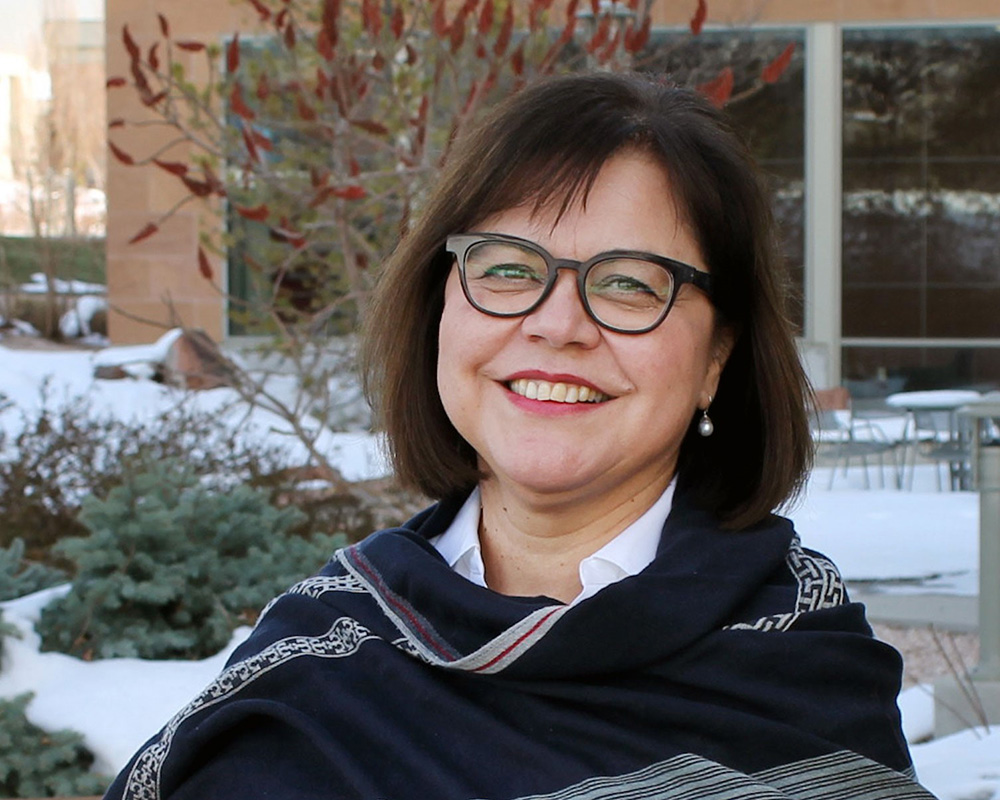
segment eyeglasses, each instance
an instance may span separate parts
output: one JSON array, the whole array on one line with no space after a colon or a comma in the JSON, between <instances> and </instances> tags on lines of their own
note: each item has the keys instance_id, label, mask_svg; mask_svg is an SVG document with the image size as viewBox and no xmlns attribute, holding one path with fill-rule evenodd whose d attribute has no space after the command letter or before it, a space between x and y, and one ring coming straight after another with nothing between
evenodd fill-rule
<instances>
[{"instance_id":1,"label":"eyeglasses","mask_svg":"<svg viewBox=\"0 0 1000 800\"><path fill-rule=\"evenodd\" d=\"M584 262L568 259L557 259L536 243L516 237L491 233L453 234L446 239L446 250L457 258L464 295L476 309L491 316L512 317L527 315L540 306L551 292L561 268L576 271L579 295L589 316L602 327L619 333L638 334L650 331L659 325L669 313L681 285L691 283L712 299L712 279L708 273L679 261L642 251L616 250L601 253Z\"/></svg>"}]
</instances>

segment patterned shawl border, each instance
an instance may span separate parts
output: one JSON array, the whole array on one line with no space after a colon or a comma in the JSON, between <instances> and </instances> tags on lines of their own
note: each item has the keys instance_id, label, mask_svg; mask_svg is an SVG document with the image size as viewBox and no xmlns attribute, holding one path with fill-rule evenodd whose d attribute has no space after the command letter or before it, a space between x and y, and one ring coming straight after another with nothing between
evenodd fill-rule
<instances>
[{"instance_id":1,"label":"patterned shawl border","mask_svg":"<svg viewBox=\"0 0 1000 800\"><path fill-rule=\"evenodd\" d=\"M494 674L508 667L522 656L546 634L570 607L562 605L543 607L530 614L476 650L461 657L408 602L390 590L372 565L354 547L337 552L336 559L362 584L409 643L408 652L415 652L428 663L443 667L487 674Z\"/></svg>"},{"instance_id":2,"label":"patterned shawl border","mask_svg":"<svg viewBox=\"0 0 1000 800\"><path fill-rule=\"evenodd\" d=\"M764 632L788 630L800 616L810 612L842 605L846 602L846 589L842 578L836 566L828 559L820 555L807 553L801 546L800 540L797 534L792 540L786 559L786 563L797 583L797 596L794 610L785 613L766 616L751 623L738 623L726 626L726 630L754 630Z\"/></svg>"},{"instance_id":3,"label":"patterned shawl border","mask_svg":"<svg viewBox=\"0 0 1000 800\"><path fill-rule=\"evenodd\" d=\"M517 800L637 800L641 798L668 798L676 800L935 800L933 796L910 778L848 751L841 752L780 766L752 775L741 773L699 756L691 754L680 755L630 774L592 778L553 793L519 798Z\"/></svg>"},{"instance_id":4,"label":"patterned shawl border","mask_svg":"<svg viewBox=\"0 0 1000 800\"><path fill-rule=\"evenodd\" d=\"M451 663L461 656L438 634L429 621L400 596L389 588L377 570L360 551L358 547L354 546L338 551L334 557L364 588L371 595L383 612L403 634L409 639L429 663Z\"/></svg>"},{"instance_id":5,"label":"patterned shawl border","mask_svg":"<svg viewBox=\"0 0 1000 800\"><path fill-rule=\"evenodd\" d=\"M353 655L365 641L379 638L351 617L339 617L325 634L318 636L294 636L278 640L256 654L229 666L193 700L168 722L158 739L152 742L138 755L128 776L123 793L123 800L159 800L162 768L169 754L175 734L185 721L240 692L262 676L292 660L304 656L327 658L341 658Z\"/></svg>"},{"instance_id":6,"label":"patterned shawl border","mask_svg":"<svg viewBox=\"0 0 1000 800\"><path fill-rule=\"evenodd\" d=\"M307 578L293 585L282 594L271 599L258 616L258 625L275 604L286 595L301 595L317 599L330 592L349 592L367 594L366 590L353 575L324 576L320 575Z\"/></svg>"}]
</instances>

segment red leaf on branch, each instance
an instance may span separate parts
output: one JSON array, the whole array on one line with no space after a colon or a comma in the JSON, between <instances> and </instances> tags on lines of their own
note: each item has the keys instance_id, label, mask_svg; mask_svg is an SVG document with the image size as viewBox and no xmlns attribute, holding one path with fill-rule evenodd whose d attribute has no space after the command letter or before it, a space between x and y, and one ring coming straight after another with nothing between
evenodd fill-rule
<instances>
[{"instance_id":1,"label":"red leaf on branch","mask_svg":"<svg viewBox=\"0 0 1000 800\"><path fill-rule=\"evenodd\" d=\"M168 21L166 17L161 13L157 13L161 33L164 38L170 38L170 29Z\"/></svg>"},{"instance_id":2,"label":"red leaf on branch","mask_svg":"<svg viewBox=\"0 0 1000 800\"><path fill-rule=\"evenodd\" d=\"M234 204L234 210L242 217L249 220L263 222L269 217L269 208L265 203L254 207L247 207Z\"/></svg>"},{"instance_id":3,"label":"red leaf on branch","mask_svg":"<svg viewBox=\"0 0 1000 800\"><path fill-rule=\"evenodd\" d=\"M363 0L362 7L362 17L364 26L369 35L373 38L377 38L381 34L382 26L382 16L378 4L378 0Z\"/></svg>"},{"instance_id":4,"label":"red leaf on branch","mask_svg":"<svg viewBox=\"0 0 1000 800\"><path fill-rule=\"evenodd\" d=\"M450 43L451 51L454 55L460 49L465 39L467 20L467 15L463 8L451 23L450 30Z\"/></svg>"},{"instance_id":5,"label":"red leaf on branch","mask_svg":"<svg viewBox=\"0 0 1000 800\"><path fill-rule=\"evenodd\" d=\"M642 25L637 28L633 28L630 32L626 34L625 43L625 49L628 53L633 54L638 53L648 42L651 30L651 16L647 15L643 20Z\"/></svg>"},{"instance_id":6,"label":"red leaf on branch","mask_svg":"<svg viewBox=\"0 0 1000 800\"><path fill-rule=\"evenodd\" d=\"M276 30L280 31L285 25L286 20L288 17L288 9L286 8L281 10L275 18L274 22L274 26Z\"/></svg>"},{"instance_id":7,"label":"red leaf on branch","mask_svg":"<svg viewBox=\"0 0 1000 800\"><path fill-rule=\"evenodd\" d=\"M122 163L130 166L135 164L133 157L118 147L112 142L108 141L109 148L116 159Z\"/></svg>"},{"instance_id":8,"label":"red leaf on branch","mask_svg":"<svg viewBox=\"0 0 1000 800\"><path fill-rule=\"evenodd\" d=\"M368 195L366 191L362 186L354 184L342 187L332 188L332 194L336 197L347 200L359 200L364 198Z\"/></svg>"},{"instance_id":9,"label":"red leaf on branch","mask_svg":"<svg viewBox=\"0 0 1000 800\"><path fill-rule=\"evenodd\" d=\"M296 34L294 25L291 19L285 28L284 35L284 42L288 50L294 50L296 43Z\"/></svg>"},{"instance_id":10,"label":"red leaf on branch","mask_svg":"<svg viewBox=\"0 0 1000 800\"><path fill-rule=\"evenodd\" d=\"M138 46L135 42L130 33L127 25L124 25L122 29L122 35L123 43L132 61L137 61L140 57L140 51Z\"/></svg>"},{"instance_id":11,"label":"red leaf on branch","mask_svg":"<svg viewBox=\"0 0 1000 800\"><path fill-rule=\"evenodd\" d=\"M115 118L108 123L108 129L120 128L125 126L125 120L121 118Z\"/></svg>"},{"instance_id":12,"label":"red leaf on branch","mask_svg":"<svg viewBox=\"0 0 1000 800\"><path fill-rule=\"evenodd\" d=\"M602 16L593 35L585 47L589 54L594 54L603 45L607 42L610 30L612 19L610 13Z\"/></svg>"},{"instance_id":13,"label":"red leaf on branch","mask_svg":"<svg viewBox=\"0 0 1000 800\"><path fill-rule=\"evenodd\" d=\"M265 73L262 71L258 77L255 93L258 99L262 101L266 100L270 95L271 92L269 83Z\"/></svg>"},{"instance_id":14,"label":"red leaf on branch","mask_svg":"<svg viewBox=\"0 0 1000 800\"><path fill-rule=\"evenodd\" d=\"M614 35L603 48L598 57L598 61L603 64L609 63L621 44L623 35L623 28L619 25Z\"/></svg>"},{"instance_id":15,"label":"red leaf on branch","mask_svg":"<svg viewBox=\"0 0 1000 800\"><path fill-rule=\"evenodd\" d=\"M260 155L255 143L246 126L244 126L241 133L246 148L251 161L260 162Z\"/></svg>"},{"instance_id":16,"label":"red leaf on branch","mask_svg":"<svg viewBox=\"0 0 1000 800\"><path fill-rule=\"evenodd\" d=\"M706 0L698 0L698 5L694 15L690 21L690 29L693 35L700 35L707 17L707 7Z\"/></svg>"},{"instance_id":17,"label":"red leaf on branch","mask_svg":"<svg viewBox=\"0 0 1000 800\"><path fill-rule=\"evenodd\" d=\"M720 108L726 104L731 96L733 88L733 70L729 67L725 67L715 79L697 86L697 90L707 97L713 104Z\"/></svg>"},{"instance_id":18,"label":"red leaf on branch","mask_svg":"<svg viewBox=\"0 0 1000 800\"><path fill-rule=\"evenodd\" d=\"M198 250L198 266L200 274L207 280L212 280L213 276L213 271L208 257L203 248L199 245Z\"/></svg>"},{"instance_id":19,"label":"red leaf on branch","mask_svg":"<svg viewBox=\"0 0 1000 800\"><path fill-rule=\"evenodd\" d=\"M331 174L329 170L319 170L314 167L310 169L310 181L313 188L319 189L328 185Z\"/></svg>"},{"instance_id":20,"label":"red leaf on branch","mask_svg":"<svg viewBox=\"0 0 1000 800\"><path fill-rule=\"evenodd\" d=\"M253 140L253 143L262 150L266 150L270 153L275 147L265 135L255 128L250 128L250 136Z\"/></svg>"},{"instance_id":21,"label":"red leaf on branch","mask_svg":"<svg viewBox=\"0 0 1000 800\"><path fill-rule=\"evenodd\" d=\"M239 36L238 32L234 34L227 47L227 55L226 62L227 72L231 74L237 72L240 61Z\"/></svg>"},{"instance_id":22,"label":"red leaf on branch","mask_svg":"<svg viewBox=\"0 0 1000 800\"><path fill-rule=\"evenodd\" d=\"M301 94L297 94L296 99L297 113L302 120L308 122L314 122L317 118L317 113L304 99Z\"/></svg>"},{"instance_id":23,"label":"red leaf on branch","mask_svg":"<svg viewBox=\"0 0 1000 800\"><path fill-rule=\"evenodd\" d=\"M110 89L123 87L127 85L126 79L121 77L113 77L106 80L106 88Z\"/></svg>"},{"instance_id":24,"label":"red leaf on branch","mask_svg":"<svg viewBox=\"0 0 1000 800\"><path fill-rule=\"evenodd\" d=\"M166 89L154 95L146 93L141 99L144 105L148 107L153 107L166 98L167 94Z\"/></svg>"},{"instance_id":25,"label":"red leaf on branch","mask_svg":"<svg viewBox=\"0 0 1000 800\"><path fill-rule=\"evenodd\" d=\"M180 162L168 162L157 159L153 159L153 163L160 168L167 172L180 177L185 176L188 171L188 166Z\"/></svg>"},{"instance_id":26,"label":"red leaf on branch","mask_svg":"<svg viewBox=\"0 0 1000 800\"><path fill-rule=\"evenodd\" d=\"M485 36L492 28L494 17L495 0L486 0L479 13L477 28L477 32L479 36Z\"/></svg>"},{"instance_id":27,"label":"red leaf on branch","mask_svg":"<svg viewBox=\"0 0 1000 800\"><path fill-rule=\"evenodd\" d=\"M349 173L353 178L359 175L361 171L361 166L357 159L352 156L349 160Z\"/></svg>"},{"instance_id":28,"label":"red leaf on branch","mask_svg":"<svg viewBox=\"0 0 1000 800\"><path fill-rule=\"evenodd\" d=\"M237 81L233 83L229 98L231 111L243 119L251 121L255 118L255 113L244 103L241 84Z\"/></svg>"},{"instance_id":29,"label":"red leaf on branch","mask_svg":"<svg viewBox=\"0 0 1000 800\"><path fill-rule=\"evenodd\" d=\"M432 24L434 34L440 39L443 39L450 33L445 14L445 0L436 0L435 5Z\"/></svg>"},{"instance_id":30,"label":"red leaf on branch","mask_svg":"<svg viewBox=\"0 0 1000 800\"><path fill-rule=\"evenodd\" d=\"M205 50L206 46L203 42L193 41L177 41L176 46L180 49L189 52L200 52Z\"/></svg>"},{"instance_id":31,"label":"red leaf on branch","mask_svg":"<svg viewBox=\"0 0 1000 800\"><path fill-rule=\"evenodd\" d=\"M135 244L157 233L159 229L157 225L153 223L149 223L136 234L132 238L128 240L128 244Z\"/></svg>"},{"instance_id":32,"label":"red leaf on branch","mask_svg":"<svg viewBox=\"0 0 1000 800\"><path fill-rule=\"evenodd\" d=\"M789 43L781 54L764 67L761 74L761 79L764 83L771 84L776 82L787 69L793 56L795 49L795 43Z\"/></svg>"},{"instance_id":33,"label":"red leaf on branch","mask_svg":"<svg viewBox=\"0 0 1000 800\"><path fill-rule=\"evenodd\" d=\"M224 186L212 169L206 162L202 167L202 168L206 181L211 187L213 192L220 196L226 196L226 191Z\"/></svg>"},{"instance_id":34,"label":"red leaf on branch","mask_svg":"<svg viewBox=\"0 0 1000 800\"><path fill-rule=\"evenodd\" d=\"M154 72L158 70L159 66L159 59L157 51L160 43L156 42L150 47L147 58L147 62L149 66Z\"/></svg>"},{"instance_id":35,"label":"red leaf on branch","mask_svg":"<svg viewBox=\"0 0 1000 800\"><path fill-rule=\"evenodd\" d=\"M514 20L513 3L508 3L505 12L505 14L498 37L493 48L494 54L498 57L502 56L508 48L512 33Z\"/></svg>"},{"instance_id":36,"label":"red leaf on branch","mask_svg":"<svg viewBox=\"0 0 1000 800\"><path fill-rule=\"evenodd\" d=\"M202 198L206 197L212 194L213 188L208 182L198 181L186 176L182 176L181 180L191 193L197 197Z\"/></svg>"},{"instance_id":37,"label":"red leaf on branch","mask_svg":"<svg viewBox=\"0 0 1000 800\"><path fill-rule=\"evenodd\" d=\"M355 126L375 135L383 136L389 133L388 127L374 120L368 119L363 120L351 120L350 123Z\"/></svg>"},{"instance_id":38,"label":"red leaf on branch","mask_svg":"<svg viewBox=\"0 0 1000 800\"><path fill-rule=\"evenodd\" d=\"M398 41L402 35L405 25L404 13L401 5L397 5L394 9L392 16L390 25L394 38Z\"/></svg>"},{"instance_id":39,"label":"red leaf on branch","mask_svg":"<svg viewBox=\"0 0 1000 800\"><path fill-rule=\"evenodd\" d=\"M595 19L601 14L600 4L600 0L590 0L591 10L592 14Z\"/></svg>"},{"instance_id":40,"label":"red leaf on branch","mask_svg":"<svg viewBox=\"0 0 1000 800\"><path fill-rule=\"evenodd\" d=\"M339 29L339 20L341 8L341 4L340 0L323 0L323 7L321 21L321 30L327 41L331 52L335 49L338 43Z\"/></svg>"},{"instance_id":41,"label":"red leaf on branch","mask_svg":"<svg viewBox=\"0 0 1000 800\"><path fill-rule=\"evenodd\" d=\"M544 74L549 74L560 52L573 38L577 20L577 11L579 4L579 0L570 0L566 10L566 22L560 36L551 45L539 65L539 73Z\"/></svg>"},{"instance_id":42,"label":"red leaf on branch","mask_svg":"<svg viewBox=\"0 0 1000 800\"><path fill-rule=\"evenodd\" d=\"M320 206L328 200L333 194L333 187L324 187L320 189L309 203L308 206L310 209L314 209Z\"/></svg>"},{"instance_id":43,"label":"red leaf on branch","mask_svg":"<svg viewBox=\"0 0 1000 800\"><path fill-rule=\"evenodd\" d=\"M254 7L258 14L261 21L266 21L270 19L271 13L270 9L258 0L247 0Z\"/></svg>"},{"instance_id":44,"label":"red leaf on branch","mask_svg":"<svg viewBox=\"0 0 1000 800\"><path fill-rule=\"evenodd\" d=\"M324 60L330 63L334 58L335 52L333 47L325 30L321 29L317 37L316 44L317 51Z\"/></svg>"},{"instance_id":45,"label":"red leaf on branch","mask_svg":"<svg viewBox=\"0 0 1000 800\"><path fill-rule=\"evenodd\" d=\"M522 41L511 56L511 66L515 75L520 76L523 74L525 62L524 50L526 42Z\"/></svg>"}]
</instances>

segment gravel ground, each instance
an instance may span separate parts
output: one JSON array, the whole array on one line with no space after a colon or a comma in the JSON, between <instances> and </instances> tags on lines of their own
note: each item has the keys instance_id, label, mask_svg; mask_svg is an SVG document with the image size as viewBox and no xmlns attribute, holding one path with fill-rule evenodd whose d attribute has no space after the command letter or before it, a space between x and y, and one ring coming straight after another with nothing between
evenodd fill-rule
<instances>
[{"instance_id":1,"label":"gravel ground","mask_svg":"<svg viewBox=\"0 0 1000 800\"><path fill-rule=\"evenodd\" d=\"M977 665L979 652L979 636L974 633L957 633L931 626L913 627L902 627L879 624L872 624L876 636L896 648L904 657L904 688L920 683L925 683L956 672L963 674Z\"/></svg>"}]
</instances>

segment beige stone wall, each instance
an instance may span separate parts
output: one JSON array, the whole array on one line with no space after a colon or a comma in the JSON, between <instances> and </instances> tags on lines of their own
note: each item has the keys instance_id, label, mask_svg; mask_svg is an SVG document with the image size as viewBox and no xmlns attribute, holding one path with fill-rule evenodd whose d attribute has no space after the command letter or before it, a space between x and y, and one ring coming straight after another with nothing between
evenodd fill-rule
<instances>
[{"instance_id":1,"label":"beige stone wall","mask_svg":"<svg viewBox=\"0 0 1000 800\"><path fill-rule=\"evenodd\" d=\"M110 303L109 334L114 343L148 342L158 337L166 327L178 324L203 329L216 340L223 337L225 306L221 293L200 276L197 265L198 219L205 207L190 203L163 226L159 233L134 245L127 242L149 222L154 222L184 195L178 181L160 170L130 167L108 157L107 274ZM247 5L218 0L106 0L107 76L128 76L128 58L122 42L122 28L126 24L136 41L145 48L159 36L158 10L167 16L174 39L217 41L250 22ZM108 133L114 143L134 156L151 153L175 138L166 130L147 128L117 128ZM107 118L142 119L145 110L130 87L107 92ZM205 63L204 53L182 53L190 75L196 75ZM161 156L170 161L183 155L183 149L178 148ZM215 263L216 280L224 280L224 263Z\"/></svg>"},{"instance_id":2,"label":"beige stone wall","mask_svg":"<svg viewBox=\"0 0 1000 800\"><path fill-rule=\"evenodd\" d=\"M175 180L158 170L129 168L108 158L107 275L112 310L109 316L109 334L115 343L149 342L157 337L167 325L181 324L202 329L217 340L225 335L225 304L221 293L199 275L196 260L199 206L191 204L174 217L157 235L131 246L127 240L173 205L182 195ZM709 24L791 24L834 19L844 23L890 21L1000 21L1000 0L709 0ZM122 26L127 24L138 42L150 43L158 33L157 10L167 14L175 37L217 41L252 21L248 4L220 0L106 0L108 76L127 75L128 63L121 37ZM146 153L171 139L150 129L114 129L110 135L118 145L135 154ZM108 92L107 119L142 117L143 109L129 88ZM657 0L656 24L687 24L696 3ZM196 53L187 60L191 68L204 63L202 55ZM214 264L217 279L224 279L224 263Z\"/></svg>"}]
</instances>

